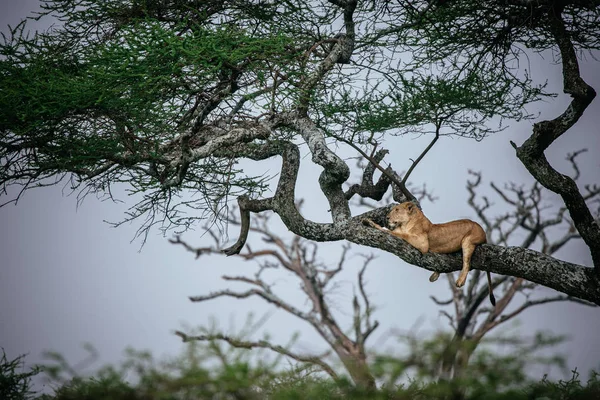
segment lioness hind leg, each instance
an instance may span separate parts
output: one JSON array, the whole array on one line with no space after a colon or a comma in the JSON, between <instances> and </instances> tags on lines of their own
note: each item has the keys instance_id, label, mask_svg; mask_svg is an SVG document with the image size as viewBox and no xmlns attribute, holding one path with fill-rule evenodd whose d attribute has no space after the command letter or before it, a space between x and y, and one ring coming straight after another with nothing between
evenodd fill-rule
<instances>
[{"instance_id":1,"label":"lioness hind leg","mask_svg":"<svg viewBox=\"0 0 600 400\"><path fill-rule=\"evenodd\" d=\"M463 261L463 267L459 276L456 282L456 287L461 287L465 284L470 267L470 263L471 257L475 249L476 245L471 242L470 238L465 238L462 243Z\"/></svg>"},{"instance_id":2,"label":"lioness hind leg","mask_svg":"<svg viewBox=\"0 0 600 400\"><path fill-rule=\"evenodd\" d=\"M429 281L432 282L434 282L439 278L440 274L439 272L433 272L431 276L429 277Z\"/></svg>"}]
</instances>

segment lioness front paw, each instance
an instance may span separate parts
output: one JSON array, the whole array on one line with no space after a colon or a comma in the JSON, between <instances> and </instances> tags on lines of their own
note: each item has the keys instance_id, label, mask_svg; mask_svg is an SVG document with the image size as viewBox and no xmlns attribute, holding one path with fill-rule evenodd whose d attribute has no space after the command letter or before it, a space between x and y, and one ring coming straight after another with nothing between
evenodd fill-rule
<instances>
[{"instance_id":1,"label":"lioness front paw","mask_svg":"<svg viewBox=\"0 0 600 400\"><path fill-rule=\"evenodd\" d=\"M376 228L377 226L377 224L373 221L371 219L365 218L363 219L362 220L362 224L366 226L370 226Z\"/></svg>"}]
</instances>

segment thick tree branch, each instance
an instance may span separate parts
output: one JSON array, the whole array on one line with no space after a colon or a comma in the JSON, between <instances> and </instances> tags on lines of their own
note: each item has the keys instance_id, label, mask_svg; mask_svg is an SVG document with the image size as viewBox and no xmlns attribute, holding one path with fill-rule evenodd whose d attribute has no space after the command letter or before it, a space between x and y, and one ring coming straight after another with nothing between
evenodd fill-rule
<instances>
[{"instance_id":1,"label":"thick tree branch","mask_svg":"<svg viewBox=\"0 0 600 400\"><path fill-rule=\"evenodd\" d=\"M406 187L405 183L399 178L397 173L389 165L387 168L383 168L380 164L381 160L382 160L386 150L381 150L374 156L370 156L352 141L339 136L333 136L338 140L342 141L350 146L358 152L376 168L382 172L382 174L386 176L388 180L392 182L396 193L398 191L402 193L403 197L398 196L394 192L394 199L399 202L404 201L416 201L415 197ZM381 159L377 159L381 156Z\"/></svg>"},{"instance_id":2,"label":"thick tree branch","mask_svg":"<svg viewBox=\"0 0 600 400\"><path fill-rule=\"evenodd\" d=\"M512 143L517 151L517 156L533 176L545 187L561 196L580 235L590 249L596 272L600 277L600 227L593 217L585 202L574 180L558 172L550 165L543 153L556 139L562 135L577 122L596 95L595 90L585 82L581 76L574 46L566 29L561 15L562 9L551 8L548 14L550 29L558 46L562 60L564 92L570 95L573 99L565 111L558 117L550 121L539 122L534 125L533 134L519 147Z\"/></svg>"},{"instance_id":3,"label":"thick tree branch","mask_svg":"<svg viewBox=\"0 0 600 400\"><path fill-rule=\"evenodd\" d=\"M273 205L273 199L271 198L259 200L252 200L245 196L238 196L238 206L241 214L240 233L237 241L232 246L222 250L227 255L239 254L246 242L250 226L250 211L259 212L272 209Z\"/></svg>"},{"instance_id":4,"label":"thick tree branch","mask_svg":"<svg viewBox=\"0 0 600 400\"><path fill-rule=\"evenodd\" d=\"M387 149L382 149L375 152L374 151L363 170L363 176L360 184L354 184L346 191L345 196L347 200L350 200L356 193L363 198L370 198L377 201L381 200L389 187L392 178L396 180L394 175L391 172L391 166L386 169L389 173L383 173L375 184L373 183L375 168L380 168L380 163L389 152ZM357 163L360 168L360 166L360 161Z\"/></svg>"},{"instance_id":5,"label":"thick tree branch","mask_svg":"<svg viewBox=\"0 0 600 400\"><path fill-rule=\"evenodd\" d=\"M319 182L321 189L328 201L332 214L333 224L338 225L343 224L351 215L348 203L343 192L342 185L350 177L350 169L344 161L327 146L323 132L308 118L299 116L289 121L290 125L298 131L306 142L311 152L313 162L323 167L323 171L320 175Z\"/></svg>"},{"instance_id":6,"label":"thick tree branch","mask_svg":"<svg viewBox=\"0 0 600 400\"><path fill-rule=\"evenodd\" d=\"M296 206L295 199L295 189L300 163L300 153L297 146L289 142L283 141L273 141L263 144L239 146L219 150L215 155L222 156L243 156L255 160L261 160L277 155L282 156L282 164L278 183L275 194L271 199L260 200L253 200L242 198L240 205L243 204L241 233L235 245L228 249L227 254L231 255L241 251L247 238L248 230L244 227L249 221L249 212L256 213L270 209L276 212L288 228L297 235L316 241L334 241L343 239L343 226L334 224L318 223L303 218ZM334 198L343 197L340 184L334 184L332 190ZM345 214L348 201L344 200L346 206L341 205L335 209ZM337 156L329 159L332 164L336 163ZM317 144L315 148L320 148L321 144ZM339 193L334 187L339 187ZM322 175L328 174L325 170Z\"/></svg>"},{"instance_id":7,"label":"thick tree branch","mask_svg":"<svg viewBox=\"0 0 600 400\"><path fill-rule=\"evenodd\" d=\"M600 281L591 268L559 260L536 251L517 247L505 247L487 244L478 246L473 255L471 262L472 268L504 275L520 277L532 282L538 283L568 295L592 302L600 306ZM424 255L404 241L393 236L361 224L365 217L378 221L372 218L375 214L371 212L353 218L349 224L346 235L346 239L355 243L381 249L396 255L410 264L417 265L428 270L443 273L447 273L460 270L462 266L462 257L460 253L454 254L442 254L428 253Z\"/></svg>"}]
</instances>

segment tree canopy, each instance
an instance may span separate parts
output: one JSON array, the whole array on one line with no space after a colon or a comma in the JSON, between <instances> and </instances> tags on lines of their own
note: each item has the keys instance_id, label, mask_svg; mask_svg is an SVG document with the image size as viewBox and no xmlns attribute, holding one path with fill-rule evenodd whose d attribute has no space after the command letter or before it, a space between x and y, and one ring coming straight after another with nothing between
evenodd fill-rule
<instances>
[{"instance_id":1,"label":"tree canopy","mask_svg":"<svg viewBox=\"0 0 600 400\"><path fill-rule=\"evenodd\" d=\"M389 150L384 148L386 137L418 132L433 135L432 146L440 135L452 135L479 140L503 129L509 121L535 117L524 106L549 96L543 83L533 81L523 63L528 55L550 49L559 53L565 92L573 98L565 111L553 120L535 122L530 138L515 146L516 156L542 186L560 195L577 231L591 251L594 268L571 263L522 247L480 246L473 255L473 268L523 278L555 289L566 294L600 304L600 226L588 203L600 192L596 185L580 191L573 179L556 171L545 158L544 151L576 123L596 94L580 75L578 54L600 48L600 1L496 0L484 3L473 1L391 1L327 0L304 1L190 0L45 0L39 18L55 18L59 22L47 32L28 33L26 21L14 27L0 47L0 183L5 194L13 184L22 190L67 181L74 190L111 197L111 186L124 182L140 201L132 206L125 220L139 220L143 230L155 225L184 229L201 219L224 219L229 200L237 198L241 214L240 240L224 252L234 254L242 250L248 234L250 214L273 210L293 233L315 242L344 240L389 251L408 262L439 273L460 270L460 255L421 254L406 243L361 224L366 216L381 223L389 209L385 207L356 216L350 202L355 195L380 201L390 188L396 201L417 200L406 184L411 172L431 146L417 159L405 175L381 165ZM300 163L300 147L305 145L322 172L318 182L332 212L330 221L312 221L303 217L296 205L295 187ZM280 157L282 161L274 194L269 192L269 176L245 174L240 163ZM362 181L348 187L352 168L335 152L335 145L349 146L370 161L362 170ZM542 226L531 226L533 239L543 230ZM374 181L375 169L383 173Z\"/></svg>"}]
</instances>

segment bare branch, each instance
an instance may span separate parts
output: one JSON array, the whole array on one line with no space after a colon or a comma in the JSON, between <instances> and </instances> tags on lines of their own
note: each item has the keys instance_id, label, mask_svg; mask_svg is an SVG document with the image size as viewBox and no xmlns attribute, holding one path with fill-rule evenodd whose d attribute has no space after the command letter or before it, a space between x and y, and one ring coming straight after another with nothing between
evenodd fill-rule
<instances>
[{"instance_id":1,"label":"bare branch","mask_svg":"<svg viewBox=\"0 0 600 400\"><path fill-rule=\"evenodd\" d=\"M475 194L475 189L480 185L482 177L480 172L470 170L467 172L471 175L475 176L475 180L471 181L467 180L467 189L470 194L468 201L468 203L472 209L476 212L480 220L483 222L488 236L491 235L492 229L492 225L485 214L485 211L491 206L487 198L483 197L485 204L482 206L477 205L475 202L476 192Z\"/></svg>"},{"instance_id":2,"label":"bare branch","mask_svg":"<svg viewBox=\"0 0 600 400\"><path fill-rule=\"evenodd\" d=\"M358 275L358 279L359 289L362 296L365 307L365 312L367 328L369 327L370 323L370 316L372 311L369 300L364 287L364 273L369 262L375 258L372 254L366 261Z\"/></svg>"},{"instance_id":3,"label":"bare branch","mask_svg":"<svg viewBox=\"0 0 600 400\"><path fill-rule=\"evenodd\" d=\"M404 185L406 184L407 180L414 169L417 165L424 157L437 141L439 139L440 133L441 125L443 121L443 117L436 122L435 138L431 142L413 163L409 169L404 176L401 183Z\"/></svg>"},{"instance_id":4,"label":"bare branch","mask_svg":"<svg viewBox=\"0 0 600 400\"><path fill-rule=\"evenodd\" d=\"M338 265L336 269L327 271L323 270L322 272L325 276L322 283L322 286L325 287L331 279L341 271L346 260L346 255L350 248L350 244L345 243L342 248L342 253L338 262ZM315 252L317 247L315 246Z\"/></svg>"},{"instance_id":5,"label":"bare branch","mask_svg":"<svg viewBox=\"0 0 600 400\"><path fill-rule=\"evenodd\" d=\"M455 325L454 319L448 312L444 310L440 310L439 313L443 316L447 318L450 325L455 331L457 330L456 323Z\"/></svg>"},{"instance_id":6,"label":"bare branch","mask_svg":"<svg viewBox=\"0 0 600 400\"><path fill-rule=\"evenodd\" d=\"M369 299L366 293L365 289L364 278L364 274L369 263L375 258L373 254L368 256L365 256L365 260L364 264L359 273L358 278L359 290L363 299L365 306L365 313L364 317L365 323L365 329L360 335L361 339L359 343L364 346L364 344L370 335L379 325L378 321L371 322L371 316L372 310Z\"/></svg>"},{"instance_id":7,"label":"bare branch","mask_svg":"<svg viewBox=\"0 0 600 400\"><path fill-rule=\"evenodd\" d=\"M216 251L212 248L208 247L203 247L195 248L191 246L187 243L181 240L180 236L178 235L173 239L168 239L171 244L177 244L181 245L187 250L195 254L195 258L197 259L203 254L209 253L213 253Z\"/></svg>"},{"instance_id":8,"label":"bare branch","mask_svg":"<svg viewBox=\"0 0 600 400\"><path fill-rule=\"evenodd\" d=\"M576 181L579 179L580 175L580 171L578 165L576 161L576 158L581 154L588 151L588 149L581 149L579 150L568 154L566 159L570 162L575 173L572 178Z\"/></svg>"},{"instance_id":9,"label":"bare branch","mask_svg":"<svg viewBox=\"0 0 600 400\"><path fill-rule=\"evenodd\" d=\"M221 279L228 281L235 281L244 282L250 284L255 285L267 290L269 289L268 285L263 281L259 279L252 279L242 276L229 276L225 275L221 277L223 278Z\"/></svg>"},{"instance_id":10,"label":"bare branch","mask_svg":"<svg viewBox=\"0 0 600 400\"><path fill-rule=\"evenodd\" d=\"M193 302L200 302L222 297L233 297L239 299L247 298L253 296L258 296L270 303L300 318L317 325L317 321L309 314L305 313L289 304L273 294L273 293L255 289L251 289L244 292L236 292L229 290L224 290L213 292L207 295L195 296L190 296L189 299Z\"/></svg>"},{"instance_id":11,"label":"bare branch","mask_svg":"<svg viewBox=\"0 0 600 400\"><path fill-rule=\"evenodd\" d=\"M590 302L569 296L563 295L559 295L554 297L549 297L541 299L532 300L528 300L511 313L504 315L502 315L497 319L489 323L486 327L486 332L488 332L495 327L515 317L528 308L537 305L545 304L554 302L567 301L573 302L587 306L593 307L597 307L597 305Z\"/></svg>"},{"instance_id":12,"label":"bare branch","mask_svg":"<svg viewBox=\"0 0 600 400\"><path fill-rule=\"evenodd\" d=\"M332 135L334 138L347 144L357 151L358 153L366 159L374 166L379 170L399 189L406 199L408 201L412 201L416 202L416 198L410 192L402 181L398 179L396 175L390 166L383 168L377 160L373 157L368 154L352 141L336 135Z\"/></svg>"},{"instance_id":13,"label":"bare branch","mask_svg":"<svg viewBox=\"0 0 600 400\"><path fill-rule=\"evenodd\" d=\"M236 348L250 349L257 348L266 348L302 363L307 363L319 366L320 368L334 379L339 379L338 374L333 370L334 369L321 359L325 357L330 353L326 352L325 354L312 356L296 354L281 346L271 344L264 340L253 342L240 340L221 334L199 335L191 336L179 331L175 331L175 335L179 336L184 342L197 341L214 341L218 340L227 342L232 346Z\"/></svg>"},{"instance_id":14,"label":"bare branch","mask_svg":"<svg viewBox=\"0 0 600 400\"><path fill-rule=\"evenodd\" d=\"M438 305L443 306L448 305L453 303L453 299L451 298L445 301L441 301L436 298L435 296L431 295L430 298L435 303Z\"/></svg>"}]
</instances>

